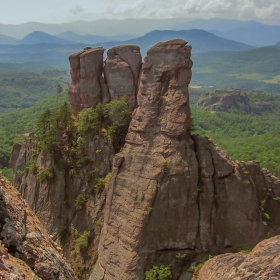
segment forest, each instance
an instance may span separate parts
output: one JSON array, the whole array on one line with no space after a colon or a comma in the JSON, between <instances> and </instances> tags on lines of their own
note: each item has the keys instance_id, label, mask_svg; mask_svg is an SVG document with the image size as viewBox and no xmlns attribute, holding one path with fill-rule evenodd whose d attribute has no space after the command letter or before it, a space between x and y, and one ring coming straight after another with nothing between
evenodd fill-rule
<instances>
[{"instance_id":1,"label":"forest","mask_svg":"<svg viewBox=\"0 0 280 280\"><path fill-rule=\"evenodd\" d=\"M193 134L198 134L211 137L218 146L228 152L232 159L242 161L254 160L260 162L261 167L269 169L275 176L280 176L280 130L279 126L280 120L280 96L276 94L264 93L247 92L248 103L253 107L256 102L263 102L267 104L273 104L274 108L273 112L265 112L257 114L247 114L236 109L232 109L228 111L208 111L197 106L197 102L205 97L210 92L205 90L191 89L190 99L191 111L194 127ZM61 93L47 98L26 109L18 110L8 114L0 115L0 167L5 174L11 179L11 172L9 168L9 159L11 150L14 143L22 141L27 137L29 132L34 132L40 120L42 124L42 114L48 110L48 115L57 116L57 111L61 105L68 102L67 88ZM112 141L116 141L113 135L116 135L120 128L113 125L107 130L111 133ZM218 95L225 94L231 90L226 89L218 91L212 91L213 95ZM85 123L83 119L88 117L88 111L80 115L81 123ZM79 133L86 129L79 125ZM122 145L115 142L118 150ZM112 103L108 106L117 106L117 104ZM51 135L45 136L40 139L51 137ZM124 128L123 134L127 133Z\"/></svg>"}]
</instances>

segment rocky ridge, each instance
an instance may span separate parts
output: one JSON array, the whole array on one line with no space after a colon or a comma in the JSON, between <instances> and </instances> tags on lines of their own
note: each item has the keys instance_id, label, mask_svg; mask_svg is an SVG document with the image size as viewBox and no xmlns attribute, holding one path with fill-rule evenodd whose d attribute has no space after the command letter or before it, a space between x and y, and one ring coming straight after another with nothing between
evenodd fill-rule
<instances>
[{"instance_id":1,"label":"rocky ridge","mask_svg":"<svg viewBox=\"0 0 280 280\"><path fill-rule=\"evenodd\" d=\"M72 270L64 258L60 255L61 249L55 244L34 213L30 209L26 202L23 201L20 195L0 172L0 209L1 213L0 224L0 234L1 238L0 245L0 275L1 279L60 279L62 280L77 279Z\"/></svg>"},{"instance_id":2,"label":"rocky ridge","mask_svg":"<svg viewBox=\"0 0 280 280\"><path fill-rule=\"evenodd\" d=\"M229 89L227 90L221 90L223 91L216 90L215 93L206 93L206 96L198 101L197 106L209 111L228 111L234 109L246 114L261 114L267 112L274 112L279 106L279 101L277 100L276 104L271 102L259 101L261 100L251 102L250 98L250 94L246 94L246 91L242 92L241 90L237 89Z\"/></svg>"},{"instance_id":3,"label":"rocky ridge","mask_svg":"<svg viewBox=\"0 0 280 280\"><path fill-rule=\"evenodd\" d=\"M191 47L186 45L186 41L178 39L157 44L149 50L142 66L137 46L120 46L108 51L108 57L103 68L103 48L86 50L70 56L72 83L69 94L72 111L75 115L83 108L94 106L99 102L104 103L125 96L131 108L135 108L123 151L115 155L108 144L103 138L89 139L86 145L86 154L92 157L92 165L80 169L74 177L69 177L64 169L60 167L51 155L43 158L42 155L36 158L39 168L51 167L55 172L54 178L47 182L39 183L35 173L30 172L26 175L18 174L16 170L22 170L31 157L32 139L14 147L12 158L15 184L29 204L34 208L50 232L56 232L61 225L69 227L71 223L81 231L90 230L88 257L97 256L96 251L98 245L98 260L91 274L87 269L89 279L145 279L145 273L162 266L169 271L173 279L190 279L192 274L191 266L197 264L202 256L215 253L235 252L244 246L253 246L271 234L280 234L279 209L280 181L266 170L261 170L258 162L232 162L227 154L221 150L210 139L190 134L190 115L188 85L191 79ZM103 177L112 167L112 175L105 192L98 196L93 196L86 191L92 187L93 182L85 182L86 172L101 168ZM87 193L87 201L84 209L79 212L74 207L75 199L79 193ZM95 227L96 223L101 224L104 219L101 237ZM70 260L74 258L71 252L67 250L66 257ZM102 163L96 155L97 150L101 152ZM64 251L70 243L64 242ZM66 236L61 236L61 240L69 240ZM106 192L105 210L103 207Z\"/></svg>"}]
</instances>

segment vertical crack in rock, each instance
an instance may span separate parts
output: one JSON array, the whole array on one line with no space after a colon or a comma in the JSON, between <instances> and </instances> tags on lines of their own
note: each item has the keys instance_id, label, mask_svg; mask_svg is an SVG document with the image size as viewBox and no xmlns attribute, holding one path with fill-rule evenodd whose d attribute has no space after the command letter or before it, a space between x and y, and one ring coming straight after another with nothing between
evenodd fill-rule
<instances>
[{"instance_id":1,"label":"vertical crack in rock","mask_svg":"<svg viewBox=\"0 0 280 280\"><path fill-rule=\"evenodd\" d=\"M94 107L101 101L102 91L101 80L103 68L103 58L104 48L94 48L88 50L82 51L74 54L69 57L71 72L72 83L69 89L69 97L71 108L73 113L76 114L82 110L83 108Z\"/></svg>"},{"instance_id":2,"label":"vertical crack in rock","mask_svg":"<svg viewBox=\"0 0 280 280\"><path fill-rule=\"evenodd\" d=\"M118 99L124 96L127 100L130 109L134 109L136 104L136 93L139 75L142 63L142 59L139 47L131 45L124 45L122 46L114 47L107 51L107 59L105 60L104 73L105 79L110 95L110 99L113 100Z\"/></svg>"}]
</instances>

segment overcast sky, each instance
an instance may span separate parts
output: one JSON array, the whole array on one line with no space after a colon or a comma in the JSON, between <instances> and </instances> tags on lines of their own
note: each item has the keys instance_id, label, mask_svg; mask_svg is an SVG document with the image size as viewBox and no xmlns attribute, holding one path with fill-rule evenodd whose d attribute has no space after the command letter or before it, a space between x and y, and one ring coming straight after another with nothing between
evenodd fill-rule
<instances>
[{"instance_id":1,"label":"overcast sky","mask_svg":"<svg viewBox=\"0 0 280 280\"><path fill-rule=\"evenodd\" d=\"M275 24L280 25L280 0L134 0L81 0L77 1L61 0L16 0L10 1L4 0L0 0L0 23L10 23L15 24L33 21L48 23L60 23L78 20L91 20L103 18L115 18L119 19L130 18L226 18L245 20L255 19L264 23Z\"/></svg>"}]
</instances>

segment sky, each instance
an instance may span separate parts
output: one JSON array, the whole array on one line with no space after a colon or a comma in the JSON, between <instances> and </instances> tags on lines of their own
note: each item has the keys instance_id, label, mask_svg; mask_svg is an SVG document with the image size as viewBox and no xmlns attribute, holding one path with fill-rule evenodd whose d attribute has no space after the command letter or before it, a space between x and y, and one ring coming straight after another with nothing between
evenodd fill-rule
<instances>
[{"instance_id":1,"label":"sky","mask_svg":"<svg viewBox=\"0 0 280 280\"><path fill-rule=\"evenodd\" d=\"M263 23L280 25L280 0L137 0L133 1L129 0L81 0L77 1L65 0L49 0L45 1L35 0L16 0L10 1L4 0L0 0L0 23L9 24L16 24L34 21L46 23L61 23L79 20L92 20L104 18L124 19L127 18L185 18L189 19L208 18L223 18L245 20L256 20Z\"/></svg>"}]
</instances>

